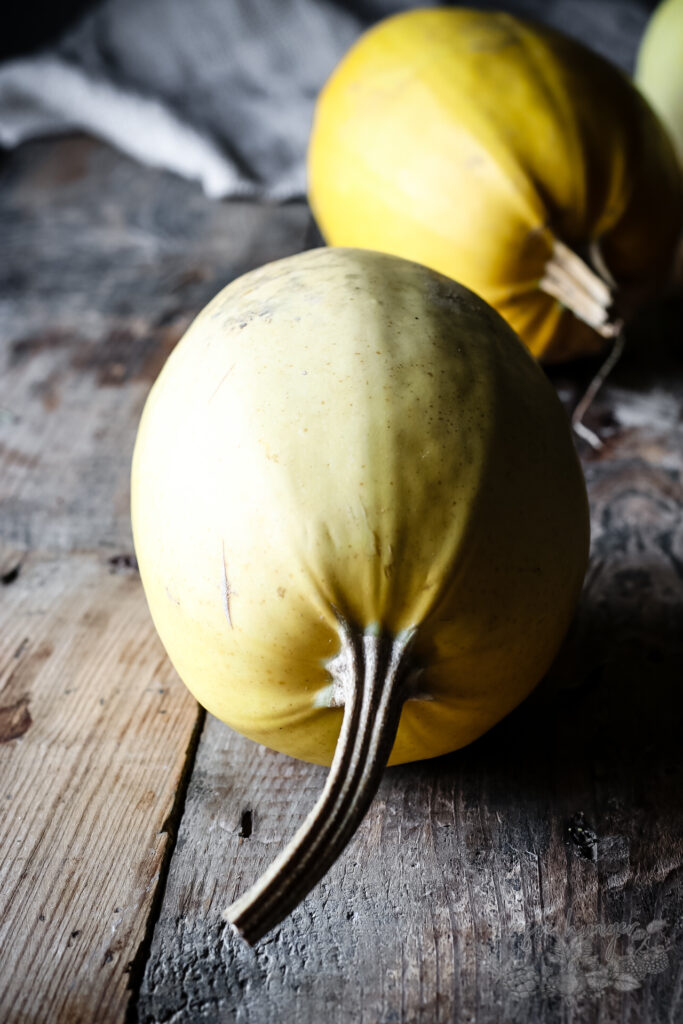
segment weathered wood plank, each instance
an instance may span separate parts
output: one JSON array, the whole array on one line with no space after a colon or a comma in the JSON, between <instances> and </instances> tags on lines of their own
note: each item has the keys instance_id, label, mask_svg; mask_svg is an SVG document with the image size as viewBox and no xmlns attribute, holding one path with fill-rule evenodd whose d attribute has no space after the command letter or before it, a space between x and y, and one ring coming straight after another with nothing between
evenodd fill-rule
<instances>
[{"instance_id":1,"label":"weathered wood plank","mask_svg":"<svg viewBox=\"0 0 683 1024\"><path fill-rule=\"evenodd\" d=\"M110 574L104 561L92 555L65 559L30 553L13 588L11 619L3 617L1 701L6 723L2 729L2 883L2 1020L121 1020L128 999L127 972L141 942L169 838L165 828L198 712L165 660L150 626L135 573Z\"/></svg>"},{"instance_id":2,"label":"weathered wood plank","mask_svg":"<svg viewBox=\"0 0 683 1024\"><path fill-rule=\"evenodd\" d=\"M146 951L145 936L171 844L172 817L199 711L169 666L152 627L134 565L128 513L130 459L137 422L149 385L190 319L229 278L255 264L302 247L309 220L304 207L275 208L209 203L194 187L166 175L140 169L101 146L76 137L70 141L27 146L0 164L0 566L0 1018L4 1022L107 1022L123 1020L130 995L130 965Z\"/></svg>"},{"instance_id":3,"label":"weathered wood plank","mask_svg":"<svg viewBox=\"0 0 683 1024\"><path fill-rule=\"evenodd\" d=\"M576 624L549 678L525 705L472 747L436 761L390 770L355 840L327 876L289 920L252 951L240 943L220 921L220 911L260 873L299 824L323 784L324 771L258 748L209 717L204 729L138 1005L138 1019L145 1024L187 1024L207 1020L254 1024L293 1019L299 1024L378 1022L549 1024L574 1021L590 1024L668 1024L683 1018L683 775L680 753L683 707L680 669L683 653L683 430L680 413L683 381L675 345L680 306L656 319L661 344L630 352L590 413L590 425L603 431L608 443L599 457L583 451L592 508L592 560ZM590 367L554 374L562 396L572 403Z\"/></svg>"}]
</instances>

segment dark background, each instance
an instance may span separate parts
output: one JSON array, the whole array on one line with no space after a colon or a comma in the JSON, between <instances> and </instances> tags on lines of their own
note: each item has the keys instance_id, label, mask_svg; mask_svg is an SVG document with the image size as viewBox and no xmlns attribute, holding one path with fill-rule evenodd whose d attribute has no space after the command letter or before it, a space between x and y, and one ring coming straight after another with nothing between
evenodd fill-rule
<instances>
[{"instance_id":1,"label":"dark background","mask_svg":"<svg viewBox=\"0 0 683 1024\"><path fill-rule=\"evenodd\" d=\"M33 51L51 42L72 24L87 10L101 4L103 0L64 0L52 3L48 0L26 0L8 6L4 28L0 38L0 59L4 59ZM394 11L422 5L415 3L386 0L339 0L336 6L348 9L368 24ZM495 9L501 8L530 13L535 11L542 18L544 9L576 6L571 3L544 2L540 0L520 0L509 2L478 2L474 1L466 6ZM626 11L635 6L651 11L657 4L657 0L640 0L637 4L627 2L619 4L606 0L594 0L590 7L611 10L620 6ZM226 0L226 9L231 8L230 0ZM278 8L277 0L274 0L274 13Z\"/></svg>"}]
</instances>

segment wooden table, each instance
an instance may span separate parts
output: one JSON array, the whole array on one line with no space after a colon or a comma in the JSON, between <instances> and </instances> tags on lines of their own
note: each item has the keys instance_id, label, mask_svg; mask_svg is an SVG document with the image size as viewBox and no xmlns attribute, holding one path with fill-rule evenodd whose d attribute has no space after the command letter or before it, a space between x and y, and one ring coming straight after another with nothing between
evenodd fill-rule
<instances>
[{"instance_id":1,"label":"wooden table","mask_svg":"<svg viewBox=\"0 0 683 1024\"><path fill-rule=\"evenodd\" d=\"M130 457L136 426L149 386L191 318L226 281L255 265L299 250L316 240L306 206L208 202L192 184L135 165L96 143L76 138L26 146L0 163L0 888L0 1019L4 1022L210 1022L326 1024L578 1022L672 1024L683 1020L683 540L682 309L672 301L649 313L632 331L633 344L588 417L607 441L599 456L581 447L592 507L593 553L577 622L553 671L527 703L475 745L448 757L389 771L359 833L334 868L294 914L254 950L239 944L219 912L256 877L293 832L323 785L324 771L257 747L200 711L173 672L152 627L133 560L128 510ZM552 375L568 406L576 399L594 366L577 366Z\"/></svg>"}]
</instances>

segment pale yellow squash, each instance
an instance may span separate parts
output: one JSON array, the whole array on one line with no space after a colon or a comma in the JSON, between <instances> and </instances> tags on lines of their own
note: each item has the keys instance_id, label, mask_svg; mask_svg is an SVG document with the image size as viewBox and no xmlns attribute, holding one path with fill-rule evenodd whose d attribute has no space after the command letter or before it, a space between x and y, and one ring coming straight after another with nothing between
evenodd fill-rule
<instances>
[{"instance_id":1,"label":"pale yellow squash","mask_svg":"<svg viewBox=\"0 0 683 1024\"><path fill-rule=\"evenodd\" d=\"M683 0L664 0L655 10L649 22L639 49L635 75L636 82L666 126L675 144L680 164L683 168Z\"/></svg>"},{"instance_id":2,"label":"pale yellow squash","mask_svg":"<svg viewBox=\"0 0 683 1024\"><path fill-rule=\"evenodd\" d=\"M505 317L537 357L550 362L590 353L618 332L621 319L667 277L683 215L681 180L670 141L651 109L625 75L576 42L508 14L444 8L414 10L382 21L359 39L333 73L318 99L309 150L309 196L323 235L330 244L367 247L411 258L445 273L476 291Z\"/></svg>"},{"instance_id":3,"label":"pale yellow squash","mask_svg":"<svg viewBox=\"0 0 683 1024\"><path fill-rule=\"evenodd\" d=\"M372 658L395 657L400 691L379 765L433 757L473 741L519 703L547 670L572 616L586 566L588 525L585 489L563 408L541 370L499 315L469 291L440 275L408 261L361 250L318 249L266 266L231 283L198 317L169 359L150 394L139 429L132 471L132 517L140 573L157 630L180 676L205 708L248 737L299 758L330 764L340 735L344 704L362 691Z\"/></svg>"}]
</instances>

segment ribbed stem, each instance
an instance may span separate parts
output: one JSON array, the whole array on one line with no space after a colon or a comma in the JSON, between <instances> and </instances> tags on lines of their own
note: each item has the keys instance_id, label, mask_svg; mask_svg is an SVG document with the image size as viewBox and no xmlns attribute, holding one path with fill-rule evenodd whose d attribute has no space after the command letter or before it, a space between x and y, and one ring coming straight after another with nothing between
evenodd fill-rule
<instances>
[{"instance_id":1,"label":"ribbed stem","mask_svg":"<svg viewBox=\"0 0 683 1024\"><path fill-rule=\"evenodd\" d=\"M256 883L222 915L249 944L255 943L291 912L326 873L352 837L374 797L393 746L404 700L409 696L410 665L406 656L413 634L410 630L396 637L387 634L355 630L342 621L340 625L345 670L342 682L344 693L344 715L335 753L325 786L316 804L290 842Z\"/></svg>"},{"instance_id":2,"label":"ribbed stem","mask_svg":"<svg viewBox=\"0 0 683 1024\"><path fill-rule=\"evenodd\" d=\"M592 248L592 259L598 270L592 268L573 250L557 239L553 243L553 252L546 265L544 275L540 282L540 288L553 297L604 338L615 338L621 330L621 323L614 315L614 304L613 283L602 260L597 245Z\"/></svg>"}]
</instances>

